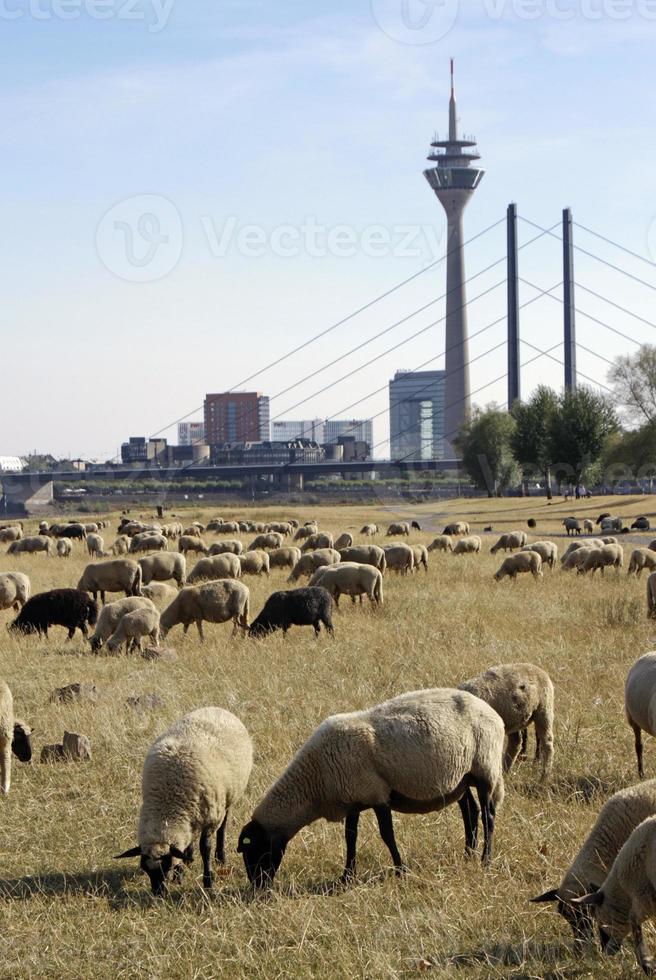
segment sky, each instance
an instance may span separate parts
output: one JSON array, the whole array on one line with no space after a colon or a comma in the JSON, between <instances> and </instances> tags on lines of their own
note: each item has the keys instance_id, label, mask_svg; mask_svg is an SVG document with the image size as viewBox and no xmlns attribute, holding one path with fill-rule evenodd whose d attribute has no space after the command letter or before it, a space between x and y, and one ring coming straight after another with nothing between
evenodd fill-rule
<instances>
[{"instance_id":1,"label":"sky","mask_svg":"<svg viewBox=\"0 0 656 980\"><path fill-rule=\"evenodd\" d=\"M387 382L398 368L442 368L444 347L445 219L423 175L430 140L447 126L450 57L455 57L460 130L475 134L486 174L465 215L468 286L474 403L505 402L505 212L512 200L519 209L521 303L554 289L522 310L522 395L539 383L562 386L562 272L559 235L562 208L572 207L575 221L578 326L580 380L603 387L612 358L653 340L656 236L654 185L656 0L334 0L309 4L288 0L0 0L0 123L3 302L0 308L0 412L0 455L33 452L107 460L130 435L164 434L175 442L174 421L199 417L205 391L258 389L271 396L271 418L374 417L375 455L388 455ZM350 314L413 275L412 281L355 317ZM337 328L266 371L267 366L342 320ZM374 341L373 336L433 301L432 305ZM592 231L626 247L636 258L593 235Z\"/></svg>"}]
</instances>

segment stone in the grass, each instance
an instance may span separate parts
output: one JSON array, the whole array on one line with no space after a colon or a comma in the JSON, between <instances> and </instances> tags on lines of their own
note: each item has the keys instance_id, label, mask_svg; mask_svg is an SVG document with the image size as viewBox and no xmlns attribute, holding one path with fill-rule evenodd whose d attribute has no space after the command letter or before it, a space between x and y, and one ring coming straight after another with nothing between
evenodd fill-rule
<instances>
[{"instance_id":1,"label":"stone in the grass","mask_svg":"<svg viewBox=\"0 0 656 980\"><path fill-rule=\"evenodd\" d=\"M75 761L89 761L92 757L90 740L86 735L64 731L63 746L65 756Z\"/></svg>"},{"instance_id":2,"label":"stone in the grass","mask_svg":"<svg viewBox=\"0 0 656 980\"><path fill-rule=\"evenodd\" d=\"M166 703L165 699L155 692L150 692L140 695L134 695L126 699L126 704L131 707L140 712L152 711L164 707Z\"/></svg>"},{"instance_id":3,"label":"stone in the grass","mask_svg":"<svg viewBox=\"0 0 656 980\"><path fill-rule=\"evenodd\" d=\"M55 689L52 693L49 699L51 703L71 703L75 701L82 702L97 703L98 699L98 692L95 684L88 682L77 682Z\"/></svg>"},{"instance_id":4,"label":"stone in the grass","mask_svg":"<svg viewBox=\"0 0 656 980\"><path fill-rule=\"evenodd\" d=\"M158 661L172 663L178 661L178 656L172 648L168 647L148 647L141 653L144 660L151 661Z\"/></svg>"},{"instance_id":5,"label":"stone in the grass","mask_svg":"<svg viewBox=\"0 0 656 980\"><path fill-rule=\"evenodd\" d=\"M41 763L46 763L59 762L64 760L64 746L61 744L50 744L43 746L40 758Z\"/></svg>"}]
</instances>

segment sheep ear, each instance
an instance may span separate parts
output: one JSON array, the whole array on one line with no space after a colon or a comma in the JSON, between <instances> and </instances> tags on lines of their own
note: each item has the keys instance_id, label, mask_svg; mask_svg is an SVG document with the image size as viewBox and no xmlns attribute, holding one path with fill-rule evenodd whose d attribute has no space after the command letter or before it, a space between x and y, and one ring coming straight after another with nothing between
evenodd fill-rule
<instances>
[{"instance_id":1,"label":"sheep ear","mask_svg":"<svg viewBox=\"0 0 656 980\"><path fill-rule=\"evenodd\" d=\"M133 857L137 856L141 856L141 849L139 845L127 850L121 854L114 856L114 859L120 859Z\"/></svg>"},{"instance_id":2,"label":"sheep ear","mask_svg":"<svg viewBox=\"0 0 656 980\"><path fill-rule=\"evenodd\" d=\"M178 848L174 845L171 845L170 850L170 854L171 856L188 863L188 856L187 851L183 851Z\"/></svg>"},{"instance_id":3,"label":"sheep ear","mask_svg":"<svg viewBox=\"0 0 656 980\"><path fill-rule=\"evenodd\" d=\"M604 899L604 895L603 891L597 890L579 898L572 899L572 904L583 906L602 906Z\"/></svg>"},{"instance_id":4,"label":"sheep ear","mask_svg":"<svg viewBox=\"0 0 656 980\"><path fill-rule=\"evenodd\" d=\"M552 889L534 898L530 899L530 903L544 903L558 900L558 889Z\"/></svg>"}]
</instances>

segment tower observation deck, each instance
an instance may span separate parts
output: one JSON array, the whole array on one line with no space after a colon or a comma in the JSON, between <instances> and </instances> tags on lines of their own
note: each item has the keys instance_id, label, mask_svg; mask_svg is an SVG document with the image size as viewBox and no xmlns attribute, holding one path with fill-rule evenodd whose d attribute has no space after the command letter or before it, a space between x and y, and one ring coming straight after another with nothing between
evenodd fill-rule
<instances>
[{"instance_id":1,"label":"tower observation deck","mask_svg":"<svg viewBox=\"0 0 656 980\"><path fill-rule=\"evenodd\" d=\"M463 244L464 240L463 223L464 210L486 171L473 165L480 159L474 137L468 136L459 139L454 77L454 62L451 58L451 85L448 139L434 138L428 158L437 165L424 171L424 175L446 212L447 220L447 268L445 388L445 456L453 458L456 454L450 444L471 412L465 276Z\"/></svg>"}]
</instances>

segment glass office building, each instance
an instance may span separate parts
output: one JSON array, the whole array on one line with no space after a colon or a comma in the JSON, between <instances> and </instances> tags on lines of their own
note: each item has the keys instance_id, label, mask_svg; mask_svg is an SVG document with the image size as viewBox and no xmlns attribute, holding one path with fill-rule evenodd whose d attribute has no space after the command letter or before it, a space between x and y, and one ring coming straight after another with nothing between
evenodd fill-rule
<instances>
[{"instance_id":1,"label":"glass office building","mask_svg":"<svg viewBox=\"0 0 656 980\"><path fill-rule=\"evenodd\" d=\"M390 455L392 460L416 461L438 459L443 459L445 455L444 437L445 401L445 371L398 371L389 383L390 415Z\"/></svg>"}]
</instances>

